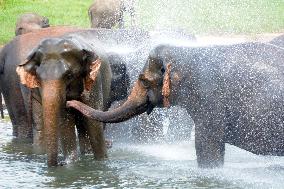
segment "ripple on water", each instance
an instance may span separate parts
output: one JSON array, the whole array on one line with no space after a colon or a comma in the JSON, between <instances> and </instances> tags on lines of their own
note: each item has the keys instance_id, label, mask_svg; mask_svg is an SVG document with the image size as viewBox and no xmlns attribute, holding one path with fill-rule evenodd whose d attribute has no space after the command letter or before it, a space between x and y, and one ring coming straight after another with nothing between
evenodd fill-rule
<instances>
[{"instance_id":1,"label":"ripple on water","mask_svg":"<svg viewBox=\"0 0 284 189\"><path fill-rule=\"evenodd\" d=\"M113 148L109 151L109 158L104 161L95 161L91 155L84 156L78 161L62 167L52 168L46 168L46 155L36 155L31 153L32 145L12 141L12 135L11 124L0 122L0 184L0 188L265 188L283 188L284 178L284 158L280 157L258 156L245 151L230 145L226 145L226 151L225 164L224 168L216 169L201 169L197 168L196 160L193 141L186 142L175 144L161 144L141 145L121 143L122 144L114 144Z\"/></svg>"}]
</instances>

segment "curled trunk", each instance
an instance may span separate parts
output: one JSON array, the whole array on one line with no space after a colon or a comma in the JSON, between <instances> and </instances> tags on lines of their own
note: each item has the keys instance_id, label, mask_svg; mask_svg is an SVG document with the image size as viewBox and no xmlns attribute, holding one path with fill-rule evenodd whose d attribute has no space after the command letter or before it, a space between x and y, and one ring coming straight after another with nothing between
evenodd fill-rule
<instances>
[{"instance_id":1,"label":"curled trunk","mask_svg":"<svg viewBox=\"0 0 284 189\"><path fill-rule=\"evenodd\" d=\"M122 122L142 113L147 111L149 107L149 101L147 95L147 91L142 85L139 81L135 84L135 85L131 94L123 105L113 110L104 112L96 110L78 101L72 100L74 101L68 101L67 104L68 107L72 107L78 110L83 114L88 117L97 121L103 122L106 123L113 123Z\"/></svg>"}]
</instances>

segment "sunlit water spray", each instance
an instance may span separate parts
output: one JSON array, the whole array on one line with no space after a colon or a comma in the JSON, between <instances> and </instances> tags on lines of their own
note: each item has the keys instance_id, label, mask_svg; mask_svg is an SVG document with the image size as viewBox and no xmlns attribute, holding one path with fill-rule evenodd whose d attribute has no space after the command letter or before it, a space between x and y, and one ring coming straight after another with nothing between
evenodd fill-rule
<instances>
[{"instance_id":1,"label":"sunlit water spray","mask_svg":"<svg viewBox=\"0 0 284 189\"><path fill-rule=\"evenodd\" d=\"M283 188L284 178L284 157L258 156L230 145L226 145L225 163L224 168L210 170L197 168L194 141L193 122L183 109L177 107L173 107L167 110L163 109L155 109L150 116L145 115L135 118L124 123L107 125L106 136L113 140L113 148L108 151L109 158L105 161L94 161L92 155L83 156L76 162L69 163L67 166L47 169L45 155L33 155L32 146L14 142L12 135L11 122L0 121L0 188L119 188ZM114 43L108 44L108 51L117 53L122 56L127 65L132 85L144 66L149 50L161 42L169 44L184 46L203 46L217 44L229 44L243 42L244 38L231 39L195 38L182 32L182 28L176 31L170 29L163 33L161 29L168 23L174 22L173 16L175 12L169 14L163 14L155 31L150 32L149 39L145 38L144 42L135 46L125 44L121 45ZM160 5L156 7L166 6L165 10L174 10L175 1L165 1L166 5Z\"/></svg>"}]
</instances>

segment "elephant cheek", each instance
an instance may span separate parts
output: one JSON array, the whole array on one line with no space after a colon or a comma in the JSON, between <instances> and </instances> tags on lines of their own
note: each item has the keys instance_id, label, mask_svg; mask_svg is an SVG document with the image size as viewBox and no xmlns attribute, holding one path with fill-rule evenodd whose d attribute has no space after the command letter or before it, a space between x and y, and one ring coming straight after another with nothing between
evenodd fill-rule
<instances>
[{"instance_id":1,"label":"elephant cheek","mask_svg":"<svg viewBox=\"0 0 284 189\"><path fill-rule=\"evenodd\" d=\"M43 116L44 130L46 142L46 146L48 158L48 166L56 166L57 164L58 148L58 127L61 122L60 118L61 120L62 115L61 114L66 100L65 99L65 85L60 81L56 81L50 80L52 81L46 81L42 82L42 94Z\"/></svg>"}]
</instances>

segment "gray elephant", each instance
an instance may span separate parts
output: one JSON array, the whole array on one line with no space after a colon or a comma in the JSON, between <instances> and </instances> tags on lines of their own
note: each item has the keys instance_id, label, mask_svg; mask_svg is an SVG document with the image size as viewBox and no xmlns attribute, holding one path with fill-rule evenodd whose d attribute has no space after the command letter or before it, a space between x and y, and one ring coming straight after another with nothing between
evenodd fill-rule
<instances>
[{"instance_id":1,"label":"gray elephant","mask_svg":"<svg viewBox=\"0 0 284 189\"><path fill-rule=\"evenodd\" d=\"M154 107L162 107L170 105L178 105L184 107L193 119L195 126L195 143L198 167L214 167L223 166L226 142L256 154L284 156L284 128L283 124L284 98L284 78L283 74L284 70L283 62L284 58L284 49L264 43L245 43L225 46L193 47L162 45L154 49L150 54L146 64L126 102L121 106L111 111L103 112L93 109L77 101L66 102L68 107L73 107L82 112L87 116L102 122L121 122L144 112L151 113Z\"/></svg>"},{"instance_id":2,"label":"gray elephant","mask_svg":"<svg viewBox=\"0 0 284 189\"><path fill-rule=\"evenodd\" d=\"M134 25L135 20L134 9L134 1L132 0L128 2L129 1L121 0L96 0L89 8L88 13L92 28L106 28L110 29L118 24L120 28L124 28L124 15L125 11L126 11L130 12L131 18L131 25Z\"/></svg>"},{"instance_id":3,"label":"gray elephant","mask_svg":"<svg viewBox=\"0 0 284 189\"><path fill-rule=\"evenodd\" d=\"M13 135L18 139L32 140L33 133L32 132L32 127L30 114L28 110L28 98L24 100L22 93L21 85L18 77L16 71L16 67L25 60L28 55L33 48L42 40L47 37L54 37L79 30L78 28L70 27L50 27L35 31L32 33L28 33L24 35L20 35L12 40L3 47L0 53L0 85L2 88L2 92L3 96L8 112L10 118L13 126Z\"/></svg>"},{"instance_id":4,"label":"gray elephant","mask_svg":"<svg viewBox=\"0 0 284 189\"><path fill-rule=\"evenodd\" d=\"M15 35L21 35L27 33L43 28L49 27L49 19L46 17L41 16L35 13L26 13L19 16L16 23Z\"/></svg>"},{"instance_id":5,"label":"gray elephant","mask_svg":"<svg viewBox=\"0 0 284 189\"><path fill-rule=\"evenodd\" d=\"M96 104L94 103L95 93L83 91L84 87L91 88L90 79L84 80L83 75L87 76L91 70L87 67L90 63L84 65L82 59L88 60L92 54L88 49L97 47L115 39L120 40L129 35L125 30L114 31L110 30L81 30L76 28L64 27L55 27L39 30L32 34L23 35L16 38L6 45L0 55L0 83L3 87L3 92L14 129L14 134L19 138L29 138L33 137L34 146L45 146L44 134L48 141L48 149L47 149L49 165L55 165L57 162L57 155L56 140L61 137L63 144L64 154L70 155L75 148L74 139L74 127L64 127L64 125L74 125L74 120L79 130L80 146L81 153L87 152L89 138L93 139L92 146L97 158L105 157L105 143L100 144L103 140L101 125L97 127L97 131L91 127L87 127L94 122L84 118L77 112L67 110L59 104L63 104L65 99L76 99L81 100L86 103L89 98L90 105L97 106L103 110L107 110L112 98L100 100L104 95L98 95ZM112 90L111 93L117 96L122 96L127 94L127 87L120 88L121 83L126 83L128 76L121 75L121 70L116 73L114 69L115 81L111 81L112 85L111 88L109 79L103 78L99 75L94 84L100 81L105 84L98 84L99 88L93 88L98 90L102 90L107 87ZM102 53L105 47L95 50L105 62L110 62L112 66L125 70L122 62L112 58L114 53ZM54 94L59 93L53 97L58 99L53 100L61 103L44 103L50 96L46 90L49 85L50 73L59 78L54 78L50 86L54 85L55 90ZM64 134L60 137L55 136L54 130L44 131L51 125L56 125L63 130ZM22 83L20 83L15 71L17 67L22 79ZM55 82L56 79L63 84L67 85L66 89ZM68 36L57 38L59 36L70 32L74 32ZM84 133L89 133L93 133L90 137L86 138ZM53 39L46 39L40 43L41 40L48 37L57 37ZM29 57L27 53L34 49L33 53ZM45 112L53 108L49 116ZM46 57L45 61L41 61L40 57ZM68 78L75 82L69 83ZM115 85L120 91L115 91ZM40 77L49 77L44 80ZM96 140L92 137L96 134ZM48 54L52 54L51 58ZM56 112L60 112L57 116ZM87 49L80 49L84 47ZM61 79L60 74L63 75Z\"/></svg>"},{"instance_id":6,"label":"gray elephant","mask_svg":"<svg viewBox=\"0 0 284 189\"><path fill-rule=\"evenodd\" d=\"M102 123L83 118L75 112L71 112L65 109L66 100L73 99L78 99L96 109L105 110L109 99L111 80L111 71L109 63L100 48L95 48L88 43L90 36L85 36L79 33L73 35L57 38L49 38L42 41L33 51L26 60L17 67L17 72L20 77L21 83L32 90L32 103L33 117L37 130L37 134L44 133L44 140L46 144L48 159L48 165L53 166L57 165L58 147L58 129L62 131L60 132L64 155L76 154L76 145L75 124L78 131L79 140L81 151L88 145L89 140L96 159L101 159L106 157L106 149Z\"/></svg>"}]
</instances>

